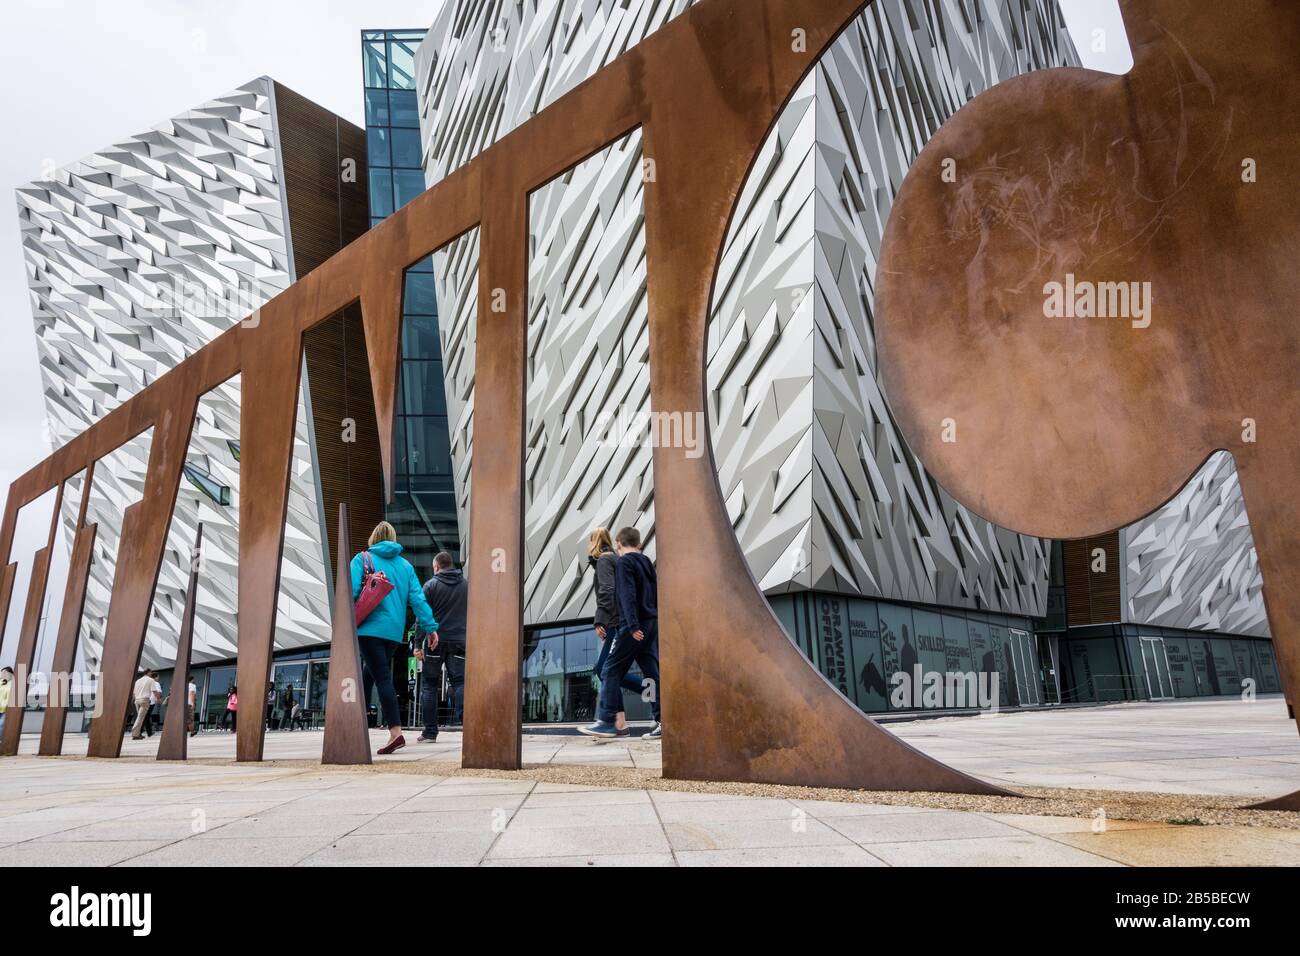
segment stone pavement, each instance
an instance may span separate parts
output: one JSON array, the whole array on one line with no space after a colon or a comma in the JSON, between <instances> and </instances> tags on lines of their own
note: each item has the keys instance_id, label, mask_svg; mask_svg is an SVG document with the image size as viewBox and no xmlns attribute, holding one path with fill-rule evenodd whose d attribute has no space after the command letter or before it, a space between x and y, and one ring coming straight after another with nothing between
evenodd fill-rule
<instances>
[{"instance_id":1,"label":"stone pavement","mask_svg":"<svg viewBox=\"0 0 1300 956\"><path fill-rule=\"evenodd\" d=\"M944 718L885 724L889 729L919 749L970 774L1008 786L1061 787L1128 791L1273 797L1300 789L1300 736L1279 694L1245 702L1235 698L1137 703L973 717Z\"/></svg>"},{"instance_id":2,"label":"stone pavement","mask_svg":"<svg viewBox=\"0 0 1300 956\"><path fill-rule=\"evenodd\" d=\"M1224 795L1265 798L1300 789L1300 737L1280 695L1245 703L1235 699L1122 704L1099 707L890 722L887 728L919 749L959 769L1002 785ZM624 739L600 744L575 734L544 733L524 736L523 755L525 764L661 768L660 747L656 742ZM320 760L322 735L320 731L268 732L266 758ZM424 759L460 761L460 734L446 733L437 744L415 744L416 733L407 733L408 748L385 760L400 762ZM212 730L190 740L191 757L234 758L234 735ZM124 740L123 756L153 756L157 753L158 737L138 741ZM65 746L66 754L85 754L87 736L70 733ZM35 754L39 738L29 734L22 739L20 754Z\"/></svg>"},{"instance_id":3,"label":"stone pavement","mask_svg":"<svg viewBox=\"0 0 1300 956\"><path fill-rule=\"evenodd\" d=\"M151 760L158 740L124 741L124 761L35 758L35 737L23 738L22 756L0 760L0 860L12 865L341 865L345 864L588 865L1121 865L1197 864L1300 865L1300 830L1257 826L1192 826L1113 819L1097 834L1088 815L1050 816L708 792L683 792L460 774L445 770L459 760L460 734L445 733L439 743L411 746L365 770L318 767L321 732L268 733L265 764L233 764L233 735L209 732L191 740L193 764L162 764ZM985 777L1019 785L1190 793L1275 795L1300 786L1300 740L1277 699L1247 704L1231 701L1154 704L890 724L890 728L932 754ZM652 773L659 767L659 744L635 739L604 744L554 734L528 734L524 741L524 763L551 768L633 767ZM85 736L70 735L67 752L84 752Z\"/></svg>"}]
</instances>

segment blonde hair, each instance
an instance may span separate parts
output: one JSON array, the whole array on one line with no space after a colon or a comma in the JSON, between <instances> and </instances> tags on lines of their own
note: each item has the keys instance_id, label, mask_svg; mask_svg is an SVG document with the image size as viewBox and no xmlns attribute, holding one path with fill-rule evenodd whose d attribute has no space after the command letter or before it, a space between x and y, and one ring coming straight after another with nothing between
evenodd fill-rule
<instances>
[{"instance_id":1,"label":"blonde hair","mask_svg":"<svg viewBox=\"0 0 1300 956\"><path fill-rule=\"evenodd\" d=\"M381 521L374 529L369 539L369 546L372 547L378 543L384 541L397 542L397 535L393 526L388 521Z\"/></svg>"},{"instance_id":2,"label":"blonde hair","mask_svg":"<svg viewBox=\"0 0 1300 956\"><path fill-rule=\"evenodd\" d=\"M597 557L604 552L614 550L611 536L607 527L598 527L592 531L590 536L588 554L593 557Z\"/></svg>"}]
</instances>

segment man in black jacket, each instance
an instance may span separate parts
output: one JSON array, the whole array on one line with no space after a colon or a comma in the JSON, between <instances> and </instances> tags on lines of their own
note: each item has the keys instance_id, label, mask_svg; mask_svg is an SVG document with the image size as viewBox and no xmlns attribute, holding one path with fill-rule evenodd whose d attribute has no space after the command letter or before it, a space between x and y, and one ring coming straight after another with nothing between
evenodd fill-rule
<instances>
[{"instance_id":1,"label":"man in black jacket","mask_svg":"<svg viewBox=\"0 0 1300 956\"><path fill-rule=\"evenodd\" d=\"M595 669L596 678L603 683L603 675L613 638L621 623L621 614L618 606L616 584L616 569L620 559L614 550L606 550L597 557L589 556L589 561L594 568L596 580L596 607L594 617L594 629L602 645ZM628 675L623 678L621 685L624 689L639 695L643 691L640 678ZM625 716L620 698L618 704L615 722L619 735L627 735Z\"/></svg>"},{"instance_id":2,"label":"man in black jacket","mask_svg":"<svg viewBox=\"0 0 1300 956\"><path fill-rule=\"evenodd\" d=\"M442 667L446 668L448 684L448 702L452 709L454 725L463 724L463 695L466 647L466 629L468 586L462 571L454 566L452 556L444 551L435 555L433 562L433 576L423 587L425 597L438 623L438 633L429 647L422 635L417 635L416 658L421 661L422 673L421 706L426 726L418 740L423 743L436 741L438 730L437 716Z\"/></svg>"},{"instance_id":3,"label":"man in black jacket","mask_svg":"<svg viewBox=\"0 0 1300 956\"><path fill-rule=\"evenodd\" d=\"M641 551L640 533L635 528L627 527L617 532L616 543L619 558L615 569L617 606L621 622L609 639L610 649L606 663L596 723L579 731L590 736L610 738L620 735L615 722L617 714L622 708L622 682L633 663L638 665L643 676L643 694L648 695L656 725L645 737L655 740L661 736L661 722L657 630L657 579L654 565Z\"/></svg>"}]
</instances>

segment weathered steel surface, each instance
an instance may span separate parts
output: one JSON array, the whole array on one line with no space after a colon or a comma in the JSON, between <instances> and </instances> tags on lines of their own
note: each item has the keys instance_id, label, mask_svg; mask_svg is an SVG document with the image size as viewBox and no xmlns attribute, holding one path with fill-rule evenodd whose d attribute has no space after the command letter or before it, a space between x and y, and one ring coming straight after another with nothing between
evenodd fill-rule
<instances>
[{"instance_id":1,"label":"weathered steel surface","mask_svg":"<svg viewBox=\"0 0 1300 956\"><path fill-rule=\"evenodd\" d=\"M1300 5L1269 0L1211 3L1198 0L1122 0L1135 63L1130 75L1112 76L1081 70L1053 70L1013 79L976 98L941 129L911 168L888 223L878 278L877 335L887 396L910 445L947 490L982 516L1012 529L1052 537L1088 537L1135 521L1168 501L1215 449L1228 449L1236 460L1264 579L1267 609L1284 685L1292 702L1300 695L1300 511L1294 484L1300 469L1300 397L1295 377L1300 364L1300 269L1300 152ZM1076 308L1088 291L1119 296L1118 288L1084 283L1149 283L1148 310L1108 308L1113 317L1048 317L1048 295L1074 282Z\"/></svg>"},{"instance_id":2,"label":"weathered steel surface","mask_svg":"<svg viewBox=\"0 0 1300 956\"><path fill-rule=\"evenodd\" d=\"M189 391L181 378L169 383L172 394L154 419L148 469L141 500L126 509L117 556L98 685L99 716L90 725L88 756L119 757L123 736L123 728L131 701L131 691L137 674L154 591L163 556L174 503L196 413L198 395Z\"/></svg>"},{"instance_id":3,"label":"weathered steel surface","mask_svg":"<svg viewBox=\"0 0 1300 956\"><path fill-rule=\"evenodd\" d=\"M283 294L261 308L255 329L262 333L256 349L244 352L241 372L239 566L239 639L237 665L238 711L236 753L237 761L261 761L267 717L267 691L270 677L285 522L298 401L302 355L302 334L288 314L297 304Z\"/></svg>"},{"instance_id":4,"label":"weathered steel surface","mask_svg":"<svg viewBox=\"0 0 1300 956\"><path fill-rule=\"evenodd\" d=\"M260 759L302 332L359 299L362 303L386 481L391 496L401 270L478 225L482 227L476 382L476 454L472 468L469 628L476 634L467 677L466 766L511 768L519 766L524 379L528 193L640 125L656 173L645 190L652 405L661 414L704 416L705 335L715 268L741 186L780 109L822 52L867 0L704 0L316 269L14 483L0 540L0 558L7 557L16 502L22 503L152 425L155 431L150 487L123 532L138 559L119 567L105 651L106 722L92 738L92 753L116 754L125 707L181 461L172 453L182 432L160 427L178 406L191 416L198 395L242 370L245 402L241 431L239 759ZM658 447L654 452L661 568L660 633L665 702L664 770L668 776L889 789L1000 792L913 750L866 718L813 669L784 634L743 560L721 500L712 455L690 458L684 448Z\"/></svg>"},{"instance_id":5,"label":"weathered steel surface","mask_svg":"<svg viewBox=\"0 0 1300 956\"><path fill-rule=\"evenodd\" d=\"M52 688L58 683L61 694L69 692L72 686L71 681L94 546L97 533L97 524L85 525L85 505L89 498L91 481L89 473L84 486L82 509L73 545L54 651L50 666ZM38 753L43 756L56 756L61 754L65 731L67 708L67 699L61 696L48 704L42 728Z\"/></svg>"},{"instance_id":6,"label":"weathered steel surface","mask_svg":"<svg viewBox=\"0 0 1300 956\"><path fill-rule=\"evenodd\" d=\"M187 724L188 690L193 633L202 550L203 526L201 522L197 525L195 542L190 555L190 572L171 682L171 692L157 756L158 760L187 760L188 728Z\"/></svg>"},{"instance_id":7,"label":"weathered steel surface","mask_svg":"<svg viewBox=\"0 0 1300 956\"><path fill-rule=\"evenodd\" d=\"M345 502L339 504L336 584L333 611L333 629L325 711L325 722L322 763L352 765L372 763L367 723L361 665L356 630L350 568L351 561L348 508Z\"/></svg>"},{"instance_id":8,"label":"weathered steel surface","mask_svg":"<svg viewBox=\"0 0 1300 956\"><path fill-rule=\"evenodd\" d=\"M18 752L31 672L34 665L37 637L40 626L42 606L44 602L64 489L61 484L55 498L46 544L34 553L32 571L14 664L16 674L3 734L0 738L0 755L13 755Z\"/></svg>"}]
</instances>

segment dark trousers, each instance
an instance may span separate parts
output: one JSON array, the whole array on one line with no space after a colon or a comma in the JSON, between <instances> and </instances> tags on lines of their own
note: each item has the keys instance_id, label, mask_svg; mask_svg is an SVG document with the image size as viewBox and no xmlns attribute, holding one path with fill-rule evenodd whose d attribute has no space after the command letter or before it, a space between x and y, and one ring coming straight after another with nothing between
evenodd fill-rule
<instances>
[{"instance_id":1,"label":"dark trousers","mask_svg":"<svg viewBox=\"0 0 1300 956\"><path fill-rule=\"evenodd\" d=\"M220 726L222 730L226 729L228 722L232 731L236 730L237 726L237 711L226 709L221 717Z\"/></svg>"},{"instance_id":2,"label":"dark trousers","mask_svg":"<svg viewBox=\"0 0 1300 956\"><path fill-rule=\"evenodd\" d=\"M426 652L421 678L421 708L424 719L424 736L435 737L438 732L438 709L441 685L441 669L446 667L448 686L448 702L452 710L452 721L454 725L463 725L463 699L466 649L464 644L441 642L435 651Z\"/></svg>"},{"instance_id":3,"label":"dark trousers","mask_svg":"<svg viewBox=\"0 0 1300 956\"><path fill-rule=\"evenodd\" d=\"M632 664L637 664L645 680L650 682L644 689L649 691L653 717L658 722L660 718L660 680L658 654L657 619L650 619L642 623L643 641L635 640L626 626L621 626L606 640L610 647L604 670L598 717L599 721L613 723L618 712L623 710L622 702L623 682Z\"/></svg>"},{"instance_id":4,"label":"dark trousers","mask_svg":"<svg viewBox=\"0 0 1300 956\"><path fill-rule=\"evenodd\" d=\"M368 704L373 686L378 689L383 725L387 727L400 726L401 722L400 710L392 676L392 660L401 642L367 635L358 635L358 642L363 665L364 698Z\"/></svg>"},{"instance_id":5,"label":"dark trousers","mask_svg":"<svg viewBox=\"0 0 1300 956\"><path fill-rule=\"evenodd\" d=\"M617 627L609 627L606 631L606 637L600 643L600 650L593 671L603 688L604 673L610 650ZM625 675L620 684L623 688L639 695L643 689L641 679L631 676ZM620 697L618 712L623 710Z\"/></svg>"}]
</instances>

